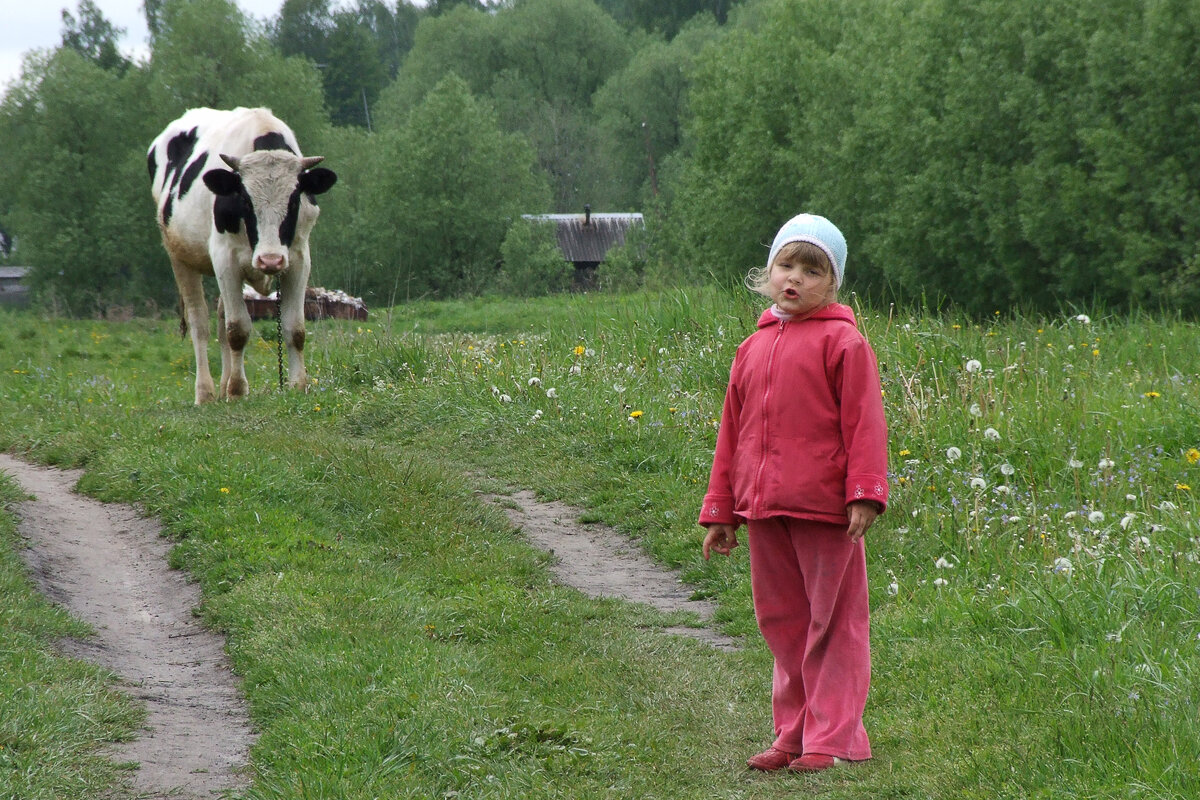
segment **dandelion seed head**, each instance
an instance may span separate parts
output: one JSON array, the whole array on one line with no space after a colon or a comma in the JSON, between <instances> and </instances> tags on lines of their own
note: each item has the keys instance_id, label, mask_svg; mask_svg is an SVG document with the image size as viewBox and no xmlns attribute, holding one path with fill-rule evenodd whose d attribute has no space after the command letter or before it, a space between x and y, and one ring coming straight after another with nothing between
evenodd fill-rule
<instances>
[{"instance_id":1,"label":"dandelion seed head","mask_svg":"<svg viewBox=\"0 0 1200 800\"><path fill-rule=\"evenodd\" d=\"M976 359L970 359L965 364L965 370L969 373L979 373L982 369L982 365L980 361Z\"/></svg>"},{"instance_id":2,"label":"dandelion seed head","mask_svg":"<svg viewBox=\"0 0 1200 800\"><path fill-rule=\"evenodd\" d=\"M946 451L946 457L949 462L954 462L961 458L962 454L961 450L957 447L951 446Z\"/></svg>"},{"instance_id":3,"label":"dandelion seed head","mask_svg":"<svg viewBox=\"0 0 1200 800\"><path fill-rule=\"evenodd\" d=\"M990 427L984 430L984 437L991 441L999 441L1001 437L1000 433L994 428Z\"/></svg>"}]
</instances>

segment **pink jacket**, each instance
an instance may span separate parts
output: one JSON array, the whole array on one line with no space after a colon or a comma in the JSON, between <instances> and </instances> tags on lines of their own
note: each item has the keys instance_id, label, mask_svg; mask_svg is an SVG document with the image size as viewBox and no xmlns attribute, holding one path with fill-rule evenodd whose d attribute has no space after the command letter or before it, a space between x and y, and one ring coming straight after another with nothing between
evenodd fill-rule
<instances>
[{"instance_id":1,"label":"pink jacket","mask_svg":"<svg viewBox=\"0 0 1200 800\"><path fill-rule=\"evenodd\" d=\"M758 320L758 329L739 346L732 366L709 483L699 522L740 525L747 520L783 516L848 525L846 504L858 500L872 500L887 507L887 434L877 362L873 350L858 329L852 308L834 303L801 321L779 320L769 308Z\"/></svg>"}]
</instances>

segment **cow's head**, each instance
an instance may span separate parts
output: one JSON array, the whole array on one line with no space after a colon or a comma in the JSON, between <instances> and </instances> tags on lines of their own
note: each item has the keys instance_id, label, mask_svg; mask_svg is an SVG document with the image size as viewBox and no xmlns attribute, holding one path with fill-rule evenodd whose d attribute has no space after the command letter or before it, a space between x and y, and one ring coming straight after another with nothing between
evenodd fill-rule
<instances>
[{"instance_id":1,"label":"cow's head","mask_svg":"<svg viewBox=\"0 0 1200 800\"><path fill-rule=\"evenodd\" d=\"M306 241L319 213L315 197L333 186L337 178L334 172L326 168L313 168L324 159L320 157L298 157L283 150L264 150L237 157L222 154L221 158L231 169L211 169L203 175L204 184L217 196L214 202L214 224L220 233L238 233L244 227L253 252L252 261L253 267L272 276L289 268L289 250L296 241Z\"/></svg>"}]
</instances>

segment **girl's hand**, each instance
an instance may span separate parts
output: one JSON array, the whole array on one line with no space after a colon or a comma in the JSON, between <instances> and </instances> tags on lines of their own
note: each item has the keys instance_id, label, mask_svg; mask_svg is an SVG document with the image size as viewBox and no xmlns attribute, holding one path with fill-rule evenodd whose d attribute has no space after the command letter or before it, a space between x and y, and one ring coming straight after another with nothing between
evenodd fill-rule
<instances>
[{"instance_id":1,"label":"girl's hand","mask_svg":"<svg viewBox=\"0 0 1200 800\"><path fill-rule=\"evenodd\" d=\"M849 525L848 532L851 542L857 542L862 538L880 513L879 506L873 501L866 500L849 503L847 507L847 512L849 519Z\"/></svg>"},{"instance_id":2,"label":"girl's hand","mask_svg":"<svg viewBox=\"0 0 1200 800\"><path fill-rule=\"evenodd\" d=\"M738 546L735 526L727 524L712 524L707 526L708 532L703 543L702 552L705 560L709 560L712 551L725 556L728 556L732 550Z\"/></svg>"}]
</instances>

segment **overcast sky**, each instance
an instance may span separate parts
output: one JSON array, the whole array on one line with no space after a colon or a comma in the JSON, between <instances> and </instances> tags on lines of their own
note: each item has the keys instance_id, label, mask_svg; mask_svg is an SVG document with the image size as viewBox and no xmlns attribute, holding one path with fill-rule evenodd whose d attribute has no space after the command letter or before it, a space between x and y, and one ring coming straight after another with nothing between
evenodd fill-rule
<instances>
[{"instance_id":1,"label":"overcast sky","mask_svg":"<svg viewBox=\"0 0 1200 800\"><path fill-rule=\"evenodd\" d=\"M63 26L61 11L66 8L78 19L79 0L0 0L0 94L19 76L23 55L33 49L51 49L60 45ZM126 55L140 59L146 55L148 34L142 9L142 0L92 0L105 18L116 27L126 30L119 49ZM274 17L282 6L284 0L236 0L236 4L248 15L258 19Z\"/></svg>"}]
</instances>

